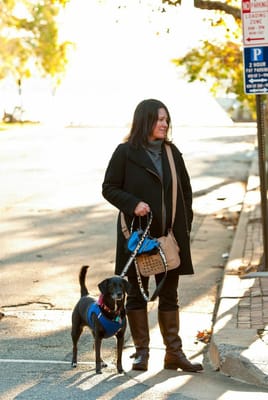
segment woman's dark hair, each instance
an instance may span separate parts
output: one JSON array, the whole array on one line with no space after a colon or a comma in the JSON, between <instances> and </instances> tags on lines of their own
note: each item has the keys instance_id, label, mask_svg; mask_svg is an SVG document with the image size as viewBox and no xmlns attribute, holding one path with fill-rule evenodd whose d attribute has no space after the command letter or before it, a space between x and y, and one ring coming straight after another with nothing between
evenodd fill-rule
<instances>
[{"instance_id":1,"label":"woman's dark hair","mask_svg":"<svg viewBox=\"0 0 268 400\"><path fill-rule=\"evenodd\" d=\"M149 137L153 130L156 123L158 119L158 112L160 108L164 108L167 114L168 118L168 130L170 129L171 123L170 116L169 112L167 108L161 101L154 99L146 99L139 103L135 109L131 129L129 134L125 140L136 146L139 145L147 145L148 143ZM167 136L165 139L166 142L171 142Z\"/></svg>"}]
</instances>

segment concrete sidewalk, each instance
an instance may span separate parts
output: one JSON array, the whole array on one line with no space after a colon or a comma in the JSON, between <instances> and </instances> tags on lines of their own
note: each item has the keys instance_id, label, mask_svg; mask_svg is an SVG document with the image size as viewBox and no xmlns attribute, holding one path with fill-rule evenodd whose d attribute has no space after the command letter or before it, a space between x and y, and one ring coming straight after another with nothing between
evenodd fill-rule
<instances>
[{"instance_id":1,"label":"concrete sidewalk","mask_svg":"<svg viewBox=\"0 0 268 400\"><path fill-rule=\"evenodd\" d=\"M187 307L183 307L180 313L181 321L181 335L183 339L185 352L191 361L203 362L206 370L212 368L223 374L263 389L266 393L268 386L268 278L242 279L248 272L257 271L261 262L263 252L259 181L257 155L256 153L253 158L246 189L242 202L241 212L228 259L224 271L216 315L209 298L209 292L205 302L193 302ZM154 387L159 385L159 376L161 382L165 381L166 390L177 392L172 386L172 382L178 382L178 375L170 371L162 370L162 361L165 352L161 337L157 328L157 307L156 303L151 303L149 315L150 322L151 350L148 371L141 374L131 370L131 361L129 357L133 352L134 347L130 336L124 353L124 364L126 365L127 375L139 382ZM209 269L209 265L216 265L219 252L222 248L220 242L224 240L224 230L219 231L220 227L213 215L205 217L192 243L195 264L198 270L192 279L197 288L199 284L198 277L206 272L207 279L206 291L213 282L213 269ZM208 327L213 326L213 332L208 345L208 361L205 357L207 344L193 341L199 327ZM202 374L201 381L207 379Z\"/></svg>"},{"instance_id":2,"label":"concrete sidewalk","mask_svg":"<svg viewBox=\"0 0 268 400\"><path fill-rule=\"evenodd\" d=\"M213 332L209 349L209 354L212 365L227 375L252 384L268 387L268 279L264 277L244 278L249 273L260 271L263 252L262 221L261 217L260 194L257 153L253 160L248 180L247 188L239 221L228 261L226 265Z\"/></svg>"}]
</instances>

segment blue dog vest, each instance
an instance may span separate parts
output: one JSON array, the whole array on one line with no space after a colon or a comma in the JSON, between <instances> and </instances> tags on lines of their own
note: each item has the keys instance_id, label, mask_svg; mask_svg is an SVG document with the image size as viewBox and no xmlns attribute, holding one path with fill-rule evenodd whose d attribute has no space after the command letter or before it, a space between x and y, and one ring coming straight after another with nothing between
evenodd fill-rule
<instances>
[{"instance_id":1,"label":"blue dog vest","mask_svg":"<svg viewBox=\"0 0 268 400\"><path fill-rule=\"evenodd\" d=\"M111 320L105 317L102 313L100 306L97 301L90 306L88 310L87 315L88 324L91 329L94 329L93 324L92 318L92 314L95 314L103 327L105 331L105 336L103 337L108 338L114 335L122 328L123 324L123 323L122 319L118 316L115 320Z\"/></svg>"}]
</instances>

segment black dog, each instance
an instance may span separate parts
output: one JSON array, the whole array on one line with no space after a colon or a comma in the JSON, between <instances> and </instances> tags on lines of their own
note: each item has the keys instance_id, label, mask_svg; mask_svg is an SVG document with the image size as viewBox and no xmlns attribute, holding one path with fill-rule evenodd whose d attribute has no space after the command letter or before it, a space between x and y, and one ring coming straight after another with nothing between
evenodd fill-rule
<instances>
[{"instance_id":1,"label":"black dog","mask_svg":"<svg viewBox=\"0 0 268 400\"><path fill-rule=\"evenodd\" d=\"M73 343L73 351L72 366L77 367L77 343L82 333L84 326L89 326L95 339L95 351L96 373L101 373L101 368L107 366L103 361L101 357L101 347L102 339L114 336L115 335L117 339L117 369L119 373L123 373L122 362L122 354L124 342L124 336L126 328L125 303L125 296L129 288L129 283L124 279L118 276L114 276L106 279L98 284L101 294L97 301L93 298L89 296L85 281L88 266L83 266L80 271L79 278L81 293L81 297L74 309L72 315L72 330L71 334Z\"/></svg>"}]
</instances>

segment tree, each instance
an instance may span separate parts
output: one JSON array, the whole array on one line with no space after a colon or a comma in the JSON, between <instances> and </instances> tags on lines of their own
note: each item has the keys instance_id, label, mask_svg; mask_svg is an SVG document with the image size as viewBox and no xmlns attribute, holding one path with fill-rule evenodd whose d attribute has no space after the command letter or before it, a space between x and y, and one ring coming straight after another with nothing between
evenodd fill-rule
<instances>
[{"instance_id":1,"label":"tree","mask_svg":"<svg viewBox=\"0 0 268 400\"><path fill-rule=\"evenodd\" d=\"M65 71L68 60L67 55L68 49L71 43L66 41L61 43L59 41L57 22L57 18L62 8L67 4L68 0L2 0L0 4L0 80L12 75L16 81L20 89L21 83L23 79L28 78L37 73L43 77L48 76L52 78L54 87L59 84Z\"/></svg>"},{"instance_id":2,"label":"tree","mask_svg":"<svg viewBox=\"0 0 268 400\"><path fill-rule=\"evenodd\" d=\"M198 80L207 82L210 86L211 91L215 94L222 90L227 94L233 93L244 107L250 108L254 114L255 108L255 96L249 96L244 93L243 82L242 43L241 10L240 10L241 0L212 1L198 0L194 0L194 7L211 12L204 17L214 31L219 30L224 34L218 35L215 33L212 38L206 38L200 41L200 47L192 49L182 57L173 60L174 64L178 66L183 71L183 75L190 82ZM181 6L181 0L162 0L162 3L171 6Z\"/></svg>"},{"instance_id":3,"label":"tree","mask_svg":"<svg viewBox=\"0 0 268 400\"><path fill-rule=\"evenodd\" d=\"M194 7L205 10L212 10L221 11L231 15L236 19L241 19L240 9L237 5L238 1L227 0L224 2L220 1L208 0L194 0ZM174 6L177 6L181 5L182 0L162 0L162 3Z\"/></svg>"}]
</instances>

